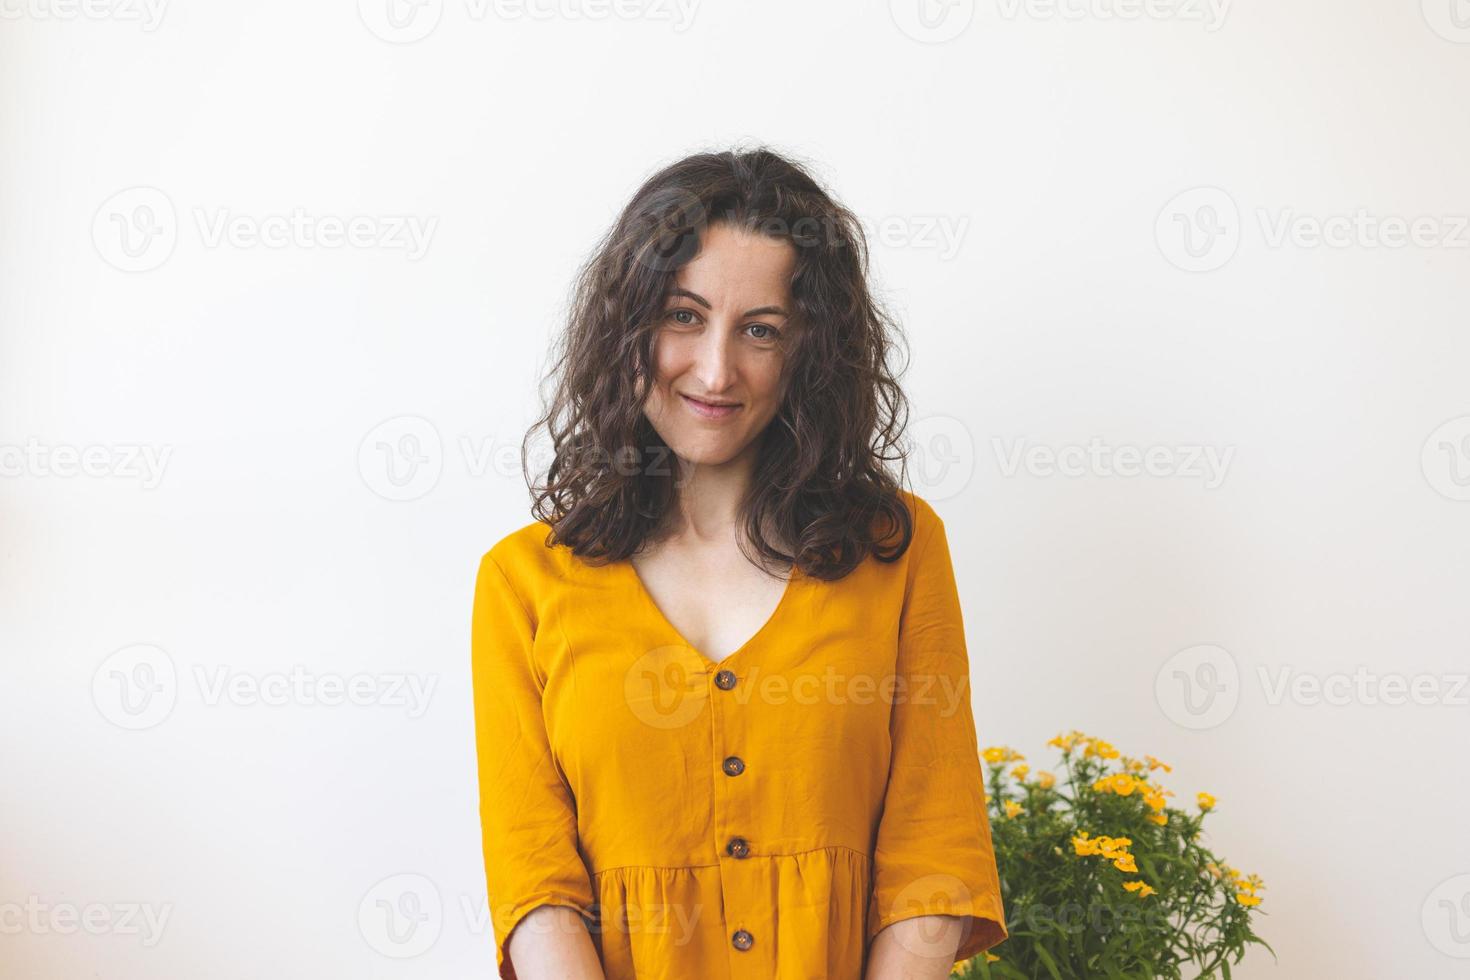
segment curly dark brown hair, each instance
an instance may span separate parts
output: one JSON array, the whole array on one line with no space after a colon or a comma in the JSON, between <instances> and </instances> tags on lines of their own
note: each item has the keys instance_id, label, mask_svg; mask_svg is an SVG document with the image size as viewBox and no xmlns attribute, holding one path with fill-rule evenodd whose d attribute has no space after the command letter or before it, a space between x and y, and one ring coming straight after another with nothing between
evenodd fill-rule
<instances>
[{"instance_id":1,"label":"curly dark brown hair","mask_svg":"<svg viewBox=\"0 0 1470 980\"><path fill-rule=\"evenodd\" d=\"M677 271L698 253L704 229L719 222L789 242L798 256L790 286L795 318L804 325L786 353L783 369L790 382L778 414L762 433L758 461L741 510L745 536L759 553L759 564L797 565L804 574L829 581L842 578L870 554L882 561L897 561L913 539L913 517L901 496L907 462L900 443L909 405L888 362L897 342L909 353L897 323L869 293L867 244L858 218L824 191L804 167L763 146L752 150L697 153L660 169L643 183L577 274L568 316L547 380L555 383L554 399L521 444L536 519L551 526L548 544L563 543L592 564L627 559L657 533L676 495L678 467L669 464L670 450L643 414L639 379L652 377L652 342ZM529 480L527 444L543 425L550 435L551 457L544 483ZM765 529L795 548L790 555L773 544Z\"/></svg>"}]
</instances>

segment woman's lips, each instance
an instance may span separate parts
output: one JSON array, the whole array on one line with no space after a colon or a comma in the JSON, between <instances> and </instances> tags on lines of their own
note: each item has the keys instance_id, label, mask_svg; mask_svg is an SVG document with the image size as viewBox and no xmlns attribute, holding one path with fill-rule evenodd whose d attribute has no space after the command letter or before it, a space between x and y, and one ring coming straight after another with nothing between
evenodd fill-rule
<instances>
[{"instance_id":1,"label":"woman's lips","mask_svg":"<svg viewBox=\"0 0 1470 980\"><path fill-rule=\"evenodd\" d=\"M701 417L711 419L723 419L733 414L741 408L740 404L729 405L715 405L681 394L680 396L684 403L694 412Z\"/></svg>"}]
</instances>

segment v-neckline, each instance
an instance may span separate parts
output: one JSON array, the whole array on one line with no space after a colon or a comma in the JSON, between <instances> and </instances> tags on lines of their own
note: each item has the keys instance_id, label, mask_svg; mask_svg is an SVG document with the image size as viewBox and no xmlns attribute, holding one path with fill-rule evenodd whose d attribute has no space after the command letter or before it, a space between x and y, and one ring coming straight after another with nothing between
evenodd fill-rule
<instances>
[{"instance_id":1,"label":"v-neckline","mask_svg":"<svg viewBox=\"0 0 1470 980\"><path fill-rule=\"evenodd\" d=\"M752 646L770 630L789 604L801 574L799 565L793 564L779 601L762 625L748 638L735 649L717 661L690 642L665 614L648 590L631 559L626 558L614 564L624 566L632 587L651 615L665 631L702 661L707 670L715 670L723 667Z\"/></svg>"}]
</instances>

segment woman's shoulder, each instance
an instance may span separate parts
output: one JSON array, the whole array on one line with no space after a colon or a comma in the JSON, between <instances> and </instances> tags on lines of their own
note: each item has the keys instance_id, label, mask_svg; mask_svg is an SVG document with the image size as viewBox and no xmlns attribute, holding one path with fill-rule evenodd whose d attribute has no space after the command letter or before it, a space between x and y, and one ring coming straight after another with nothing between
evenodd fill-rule
<instances>
[{"instance_id":1,"label":"woman's shoulder","mask_svg":"<svg viewBox=\"0 0 1470 980\"><path fill-rule=\"evenodd\" d=\"M912 491L900 487L897 491L898 497L907 507L914 519L916 527L934 522L939 520L938 514L927 500Z\"/></svg>"},{"instance_id":2,"label":"woman's shoulder","mask_svg":"<svg viewBox=\"0 0 1470 980\"><path fill-rule=\"evenodd\" d=\"M506 534L493 544L481 557L481 568L491 563L514 584L529 591L538 581L560 577L565 560L566 546L550 544L551 526L538 520L526 524Z\"/></svg>"},{"instance_id":3,"label":"woman's shoulder","mask_svg":"<svg viewBox=\"0 0 1470 980\"><path fill-rule=\"evenodd\" d=\"M912 524L912 532L911 543L921 542L931 534L936 527L942 526L942 520L929 502L915 492L899 487L896 495L909 514Z\"/></svg>"}]
</instances>

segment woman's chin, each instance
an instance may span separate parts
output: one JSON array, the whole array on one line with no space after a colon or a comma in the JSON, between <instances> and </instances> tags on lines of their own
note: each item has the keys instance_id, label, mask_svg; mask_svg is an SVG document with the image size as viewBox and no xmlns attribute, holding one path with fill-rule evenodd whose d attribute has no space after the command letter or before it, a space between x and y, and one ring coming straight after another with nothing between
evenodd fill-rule
<instances>
[{"instance_id":1,"label":"woman's chin","mask_svg":"<svg viewBox=\"0 0 1470 980\"><path fill-rule=\"evenodd\" d=\"M672 451L684 462L688 464L713 467L725 465L737 459L746 448L748 443L737 443L726 439L704 440L696 439L680 440L670 443Z\"/></svg>"}]
</instances>

